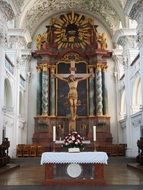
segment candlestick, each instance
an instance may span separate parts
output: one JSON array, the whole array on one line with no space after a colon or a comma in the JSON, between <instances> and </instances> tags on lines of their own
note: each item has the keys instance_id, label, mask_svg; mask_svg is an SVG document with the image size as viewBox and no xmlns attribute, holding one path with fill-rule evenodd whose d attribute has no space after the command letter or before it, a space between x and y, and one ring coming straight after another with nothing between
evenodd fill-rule
<instances>
[{"instance_id":1,"label":"candlestick","mask_svg":"<svg viewBox=\"0 0 143 190\"><path fill-rule=\"evenodd\" d=\"M93 126L93 141L96 141L96 126Z\"/></svg>"},{"instance_id":2,"label":"candlestick","mask_svg":"<svg viewBox=\"0 0 143 190\"><path fill-rule=\"evenodd\" d=\"M56 141L56 126L53 126L53 141Z\"/></svg>"}]
</instances>

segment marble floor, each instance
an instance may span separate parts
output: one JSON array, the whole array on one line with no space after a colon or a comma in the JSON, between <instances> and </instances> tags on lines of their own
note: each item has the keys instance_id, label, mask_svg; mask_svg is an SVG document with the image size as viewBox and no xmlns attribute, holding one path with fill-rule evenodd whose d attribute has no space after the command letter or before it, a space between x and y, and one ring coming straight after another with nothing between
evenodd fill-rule
<instances>
[{"instance_id":1,"label":"marble floor","mask_svg":"<svg viewBox=\"0 0 143 190\"><path fill-rule=\"evenodd\" d=\"M44 182L44 166L40 166L40 158L18 158L13 160L12 159L12 163L16 163L20 165L21 166L17 168L8 172L4 173L0 175L0 186L23 185L42 185ZM111 157L113 158L109 158L108 165L105 166L105 178L107 185L143 185L143 171L139 171L139 170L128 167L127 164L133 163L136 161L135 160L131 158L119 157Z\"/></svg>"}]
</instances>

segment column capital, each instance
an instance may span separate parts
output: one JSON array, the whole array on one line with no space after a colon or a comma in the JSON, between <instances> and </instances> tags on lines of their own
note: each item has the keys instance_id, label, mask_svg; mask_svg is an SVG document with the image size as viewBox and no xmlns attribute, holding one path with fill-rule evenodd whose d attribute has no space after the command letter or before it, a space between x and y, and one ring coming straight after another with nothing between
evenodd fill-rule
<instances>
[{"instance_id":1,"label":"column capital","mask_svg":"<svg viewBox=\"0 0 143 190\"><path fill-rule=\"evenodd\" d=\"M36 68L38 72L39 71L48 71L48 67L49 68L48 64L44 63L46 64L38 64Z\"/></svg>"},{"instance_id":2,"label":"column capital","mask_svg":"<svg viewBox=\"0 0 143 190\"><path fill-rule=\"evenodd\" d=\"M125 12L127 16L128 16L132 19L137 21L138 25L137 30L138 31L137 34L137 41L139 44L139 46L143 46L143 0L127 0L124 12Z\"/></svg>"},{"instance_id":3,"label":"column capital","mask_svg":"<svg viewBox=\"0 0 143 190\"><path fill-rule=\"evenodd\" d=\"M106 70L108 66L107 67L107 63L100 62L102 63L97 62L95 67L97 71L98 70L103 70L101 69Z\"/></svg>"},{"instance_id":4,"label":"column capital","mask_svg":"<svg viewBox=\"0 0 143 190\"><path fill-rule=\"evenodd\" d=\"M54 65L50 66L49 67L52 75L53 73L54 75L56 68L56 66Z\"/></svg>"},{"instance_id":5,"label":"column capital","mask_svg":"<svg viewBox=\"0 0 143 190\"><path fill-rule=\"evenodd\" d=\"M142 15L143 9L143 0L127 0L124 10L124 13L132 19L137 21L138 22L140 12Z\"/></svg>"},{"instance_id":6,"label":"column capital","mask_svg":"<svg viewBox=\"0 0 143 190\"><path fill-rule=\"evenodd\" d=\"M95 66L93 65L88 65L89 72L92 73L93 73L93 70Z\"/></svg>"},{"instance_id":7,"label":"column capital","mask_svg":"<svg viewBox=\"0 0 143 190\"><path fill-rule=\"evenodd\" d=\"M22 29L9 29L8 32L8 42L10 47L14 47L13 46L17 49L26 49L26 48L28 44L28 43L32 42L31 36L28 30Z\"/></svg>"},{"instance_id":8,"label":"column capital","mask_svg":"<svg viewBox=\"0 0 143 190\"><path fill-rule=\"evenodd\" d=\"M115 45L117 44L122 46L125 47L125 46L134 47L136 43L136 39L137 31L136 29L120 29L116 31L113 37L113 41L115 44Z\"/></svg>"}]
</instances>

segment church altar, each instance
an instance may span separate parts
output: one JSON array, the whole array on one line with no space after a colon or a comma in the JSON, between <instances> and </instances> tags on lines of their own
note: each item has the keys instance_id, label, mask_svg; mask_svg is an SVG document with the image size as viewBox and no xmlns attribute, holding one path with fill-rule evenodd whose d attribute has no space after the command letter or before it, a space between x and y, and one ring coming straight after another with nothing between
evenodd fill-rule
<instances>
[{"instance_id":1,"label":"church altar","mask_svg":"<svg viewBox=\"0 0 143 190\"><path fill-rule=\"evenodd\" d=\"M72 184L84 184L101 185L105 184L104 175L104 165L107 164L108 157L106 153L104 152L81 152L77 153L61 152L45 152L42 154L41 161L41 165L45 164L45 184L55 184L59 185ZM55 169L57 164L68 164L67 171L66 171L70 178L63 178L65 179L60 178L60 179L55 177ZM84 178L79 178L80 175L82 171L82 165L88 167L88 164L92 164L92 176L91 176L87 178L83 177ZM80 172L78 177L78 173L76 177L76 173Z\"/></svg>"}]
</instances>

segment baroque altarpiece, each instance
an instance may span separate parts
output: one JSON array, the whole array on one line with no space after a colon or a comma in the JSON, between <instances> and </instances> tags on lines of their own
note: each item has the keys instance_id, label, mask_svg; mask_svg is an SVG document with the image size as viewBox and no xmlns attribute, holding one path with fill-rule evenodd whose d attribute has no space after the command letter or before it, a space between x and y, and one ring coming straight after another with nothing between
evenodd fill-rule
<instances>
[{"instance_id":1,"label":"baroque altarpiece","mask_svg":"<svg viewBox=\"0 0 143 190\"><path fill-rule=\"evenodd\" d=\"M96 126L96 137L97 135L96 144L108 144L112 143L112 137L110 131L110 118L107 112L107 91L105 83L105 74L108 70L107 65L107 59L111 56L111 52L107 50L107 42L106 33L98 33L98 25L94 24L94 19L73 11L56 17L52 17L49 25L46 25L45 32L36 36L37 51L33 52L33 57L37 59L37 70L39 78L37 92L37 116L35 116L35 131L33 137L33 142L45 145L50 150L52 145L51 144L53 136L53 126L56 126L56 140L63 139L70 131L76 131L80 133L84 139L93 142L93 126ZM79 82L74 87L70 85L69 76L74 76L74 80ZM70 100L69 90L77 94L72 98L73 104Z\"/></svg>"}]
</instances>

